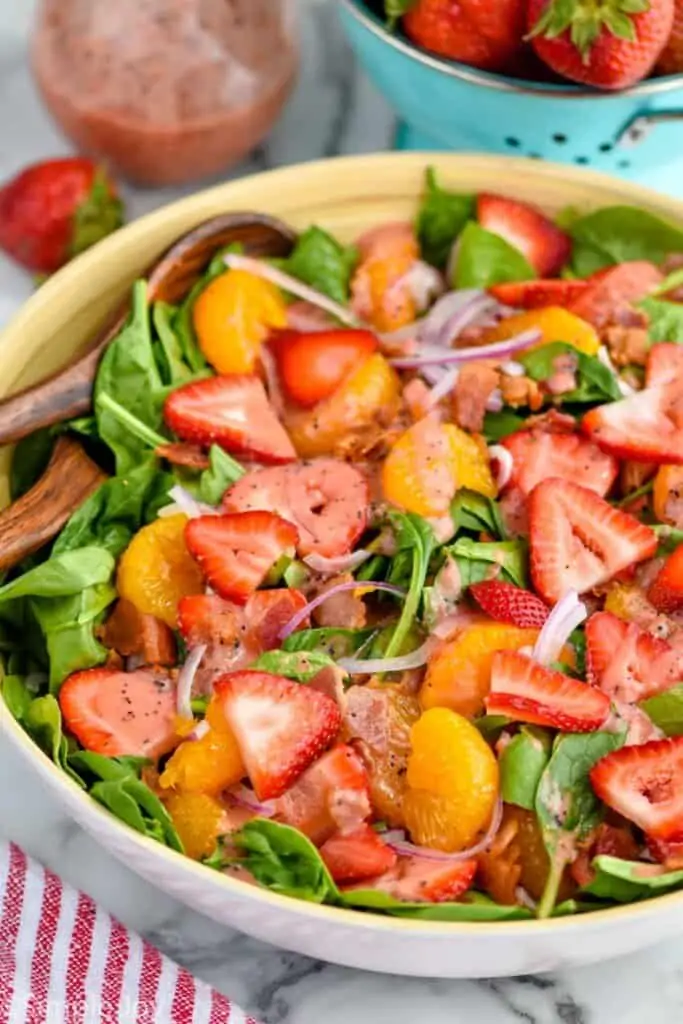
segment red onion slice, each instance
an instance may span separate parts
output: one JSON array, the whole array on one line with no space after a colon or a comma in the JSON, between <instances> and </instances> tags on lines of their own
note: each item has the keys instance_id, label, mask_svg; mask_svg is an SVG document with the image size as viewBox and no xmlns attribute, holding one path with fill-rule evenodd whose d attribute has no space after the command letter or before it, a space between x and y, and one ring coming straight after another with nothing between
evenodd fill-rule
<instances>
[{"instance_id":1,"label":"red onion slice","mask_svg":"<svg viewBox=\"0 0 683 1024\"><path fill-rule=\"evenodd\" d=\"M168 493L172 503L160 509L158 513L159 517L167 517L176 514L184 514L190 518L195 518L205 515L217 514L218 510L214 507L196 500L186 489L179 485L174 485Z\"/></svg>"},{"instance_id":2,"label":"red onion slice","mask_svg":"<svg viewBox=\"0 0 683 1024\"><path fill-rule=\"evenodd\" d=\"M480 841L466 850L450 853L416 845L406 841L392 839L392 832L380 834L380 838L398 854L405 856L418 857L428 860L457 863L470 859L485 851L492 843L500 827L503 813L503 804L500 797L496 803L487 831Z\"/></svg>"},{"instance_id":3,"label":"red onion slice","mask_svg":"<svg viewBox=\"0 0 683 1024\"><path fill-rule=\"evenodd\" d=\"M357 675L370 675L394 672L410 671L424 666L427 662L433 646L432 640L428 640L421 647L406 655L387 658L363 659L351 657L341 658L338 662L338 666L350 674Z\"/></svg>"},{"instance_id":4,"label":"red onion slice","mask_svg":"<svg viewBox=\"0 0 683 1024\"><path fill-rule=\"evenodd\" d=\"M523 377L526 373L526 369L522 364L513 360L507 360L500 364L500 369L506 376L513 377Z\"/></svg>"},{"instance_id":5,"label":"red onion slice","mask_svg":"<svg viewBox=\"0 0 683 1024\"><path fill-rule=\"evenodd\" d=\"M420 260L416 260L408 271L393 285L391 290L407 288L411 295L419 312L426 310L435 299L445 291L445 283L443 277L435 268Z\"/></svg>"},{"instance_id":6,"label":"red onion slice","mask_svg":"<svg viewBox=\"0 0 683 1024\"><path fill-rule=\"evenodd\" d=\"M264 818L272 818L276 812L275 801L259 802L254 791L244 785L239 785L231 788L228 792L230 797L239 805L247 809Z\"/></svg>"},{"instance_id":7,"label":"red onion slice","mask_svg":"<svg viewBox=\"0 0 683 1024\"><path fill-rule=\"evenodd\" d=\"M353 580L341 583L321 593L296 613L293 617L282 629L279 634L279 639L284 640L292 633L309 617L310 613L330 597L338 593L351 590L380 590L401 597L405 597L405 590L395 585L376 581L357 581Z\"/></svg>"},{"instance_id":8,"label":"red onion slice","mask_svg":"<svg viewBox=\"0 0 683 1024\"><path fill-rule=\"evenodd\" d=\"M197 741L201 739L210 732L210 724L204 719L197 723L197 724L190 734L187 736L187 740L193 741Z\"/></svg>"},{"instance_id":9,"label":"red onion slice","mask_svg":"<svg viewBox=\"0 0 683 1024\"><path fill-rule=\"evenodd\" d=\"M442 350L435 346L421 346L419 351L413 356L395 358L390 361L394 367L400 369L416 369L429 364L439 364L444 365L498 358L504 358L537 342L541 337L541 331L535 328L531 328L506 340L489 344L458 349Z\"/></svg>"},{"instance_id":10,"label":"red onion slice","mask_svg":"<svg viewBox=\"0 0 683 1024\"><path fill-rule=\"evenodd\" d=\"M333 575L340 573L354 571L372 556L372 552L362 549L349 554L330 558L314 553L303 558L304 563L316 572L322 575Z\"/></svg>"},{"instance_id":11,"label":"red onion slice","mask_svg":"<svg viewBox=\"0 0 683 1024\"><path fill-rule=\"evenodd\" d=\"M532 657L542 665L547 665L558 660L563 648L574 630L587 618L588 612L584 603L580 601L577 592L573 590L569 590L554 607L544 624L533 648Z\"/></svg>"},{"instance_id":12,"label":"red onion slice","mask_svg":"<svg viewBox=\"0 0 683 1024\"><path fill-rule=\"evenodd\" d=\"M452 367L444 372L440 379L435 383L430 392L429 397L429 408L434 406L451 392L457 383L460 371L459 367Z\"/></svg>"},{"instance_id":13,"label":"red onion slice","mask_svg":"<svg viewBox=\"0 0 683 1024\"><path fill-rule=\"evenodd\" d=\"M495 480L498 491L500 491L506 486L510 479L514 468L514 462L512 454L505 446L496 444L489 447L489 455L491 460L497 464L495 470Z\"/></svg>"},{"instance_id":14,"label":"red onion slice","mask_svg":"<svg viewBox=\"0 0 683 1024\"><path fill-rule=\"evenodd\" d=\"M306 285L296 278L278 269L263 261L233 253L227 253L224 258L224 262L229 268L243 270L260 277L288 292L306 300L320 308L325 310L342 322L355 327L360 326L360 321L350 310L335 302L325 295Z\"/></svg>"},{"instance_id":15,"label":"red onion slice","mask_svg":"<svg viewBox=\"0 0 683 1024\"><path fill-rule=\"evenodd\" d=\"M504 406L504 402L502 392L500 388L495 388L490 394L486 402L486 410L490 412L500 412Z\"/></svg>"},{"instance_id":16,"label":"red onion slice","mask_svg":"<svg viewBox=\"0 0 683 1024\"><path fill-rule=\"evenodd\" d=\"M207 649L207 645L203 644L191 649L185 662L180 671L177 682L176 704L178 715L183 718L192 719L191 697L194 680L197 671Z\"/></svg>"}]
</instances>

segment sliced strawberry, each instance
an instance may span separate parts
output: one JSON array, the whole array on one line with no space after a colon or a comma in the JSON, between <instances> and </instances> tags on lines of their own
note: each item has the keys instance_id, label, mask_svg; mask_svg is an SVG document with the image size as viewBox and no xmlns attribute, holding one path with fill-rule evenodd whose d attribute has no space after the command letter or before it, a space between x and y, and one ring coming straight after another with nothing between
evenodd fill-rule
<instances>
[{"instance_id":1,"label":"sliced strawberry","mask_svg":"<svg viewBox=\"0 0 683 1024\"><path fill-rule=\"evenodd\" d=\"M536 590L547 603L555 603L571 589L584 593L609 580L617 573L634 563L651 557L658 546L655 532L627 513L612 506L593 491L565 480L551 478L536 486L529 498L531 576Z\"/></svg>"},{"instance_id":2,"label":"sliced strawberry","mask_svg":"<svg viewBox=\"0 0 683 1024\"><path fill-rule=\"evenodd\" d=\"M590 732L600 728L610 715L610 700L602 692L584 683L541 665L530 657L513 651L496 651L492 665L490 692L485 702L488 713L504 715L514 720L547 726L569 732Z\"/></svg>"},{"instance_id":3,"label":"sliced strawberry","mask_svg":"<svg viewBox=\"0 0 683 1024\"><path fill-rule=\"evenodd\" d=\"M192 595L181 598L178 605L178 629L189 646L214 643L231 644L243 633L244 613L242 608L216 595Z\"/></svg>"},{"instance_id":4,"label":"sliced strawberry","mask_svg":"<svg viewBox=\"0 0 683 1024\"><path fill-rule=\"evenodd\" d=\"M334 739L341 725L341 713L334 701L323 694L287 679L264 672L245 671L225 674L215 683L215 692L221 704L227 721L236 739L250 779L259 800L273 799L281 796Z\"/></svg>"},{"instance_id":5,"label":"sliced strawberry","mask_svg":"<svg viewBox=\"0 0 683 1024\"><path fill-rule=\"evenodd\" d=\"M598 446L575 432L551 432L539 426L516 432L503 439L502 443L513 456L513 469L509 484L510 488L518 487L525 495L529 494L538 483L551 477L563 478L583 486L603 496L609 491L618 473L618 462L614 457L602 452Z\"/></svg>"},{"instance_id":6,"label":"sliced strawberry","mask_svg":"<svg viewBox=\"0 0 683 1024\"><path fill-rule=\"evenodd\" d=\"M265 462L284 463L293 461L296 457L294 447L269 400L262 382L255 376L235 375L208 378L187 384L172 392L165 401L164 418L170 429L183 440L207 446L215 442L233 453L250 456Z\"/></svg>"},{"instance_id":7,"label":"sliced strawberry","mask_svg":"<svg viewBox=\"0 0 683 1024\"><path fill-rule=\"evenodd\" d=\"M349 745L338 745L314 762L294 784L277 800L276 809L278 817L305 834L317 844L323 843L334 834L352 832L359 828L372 814L367 772L358 754Z\"/></svg>"},{"instance_id":8,"label":"sliced strawberry","mask_svg":"<svg viewBox=\"0 0 683 1024\"><path fill-rule=\"evenodd\" d=\"M651 836L647 836L647 849L649 853L655 860L664 865L667 871L683 870L683 836L674 838L673 840L667 841Z\"/></svg>"},{"instance_id":9,"label":"sliced strawberry","mask_svg":"<svg viewBox=\"0 0 683 1024\"><path fill-rule=\"evenodd\" d=\"M683 345L672 342L662 342L653 345L649 351L647 360L645 381L648 388L683 380Z\"/></svg>"},{"instance_id":10,"label":"sliced strawberry","mask_svg":"<svg viewBox=\"0 0 683 1024\"><path fill-rule=\"evenodd\" d=\"M660 612L667 613L676 611L683 607L683 545L681 545L669 556L647 591L647 597L651 604Z\"/></svg>"},{"instance_id":11,"label":"sliced strawberry","mask_svg":"<svg viewBox=\"0 0 683 1024\"><path fill-rule=\"evenodd\" d=\"M477 868L476 858L462 861L435 861L416 856L417 857L400 857L396 867L370 884L362 884L359 888L370 888L387 893L395 899L408 902L438 903L456 901L472 886Z\"/></svg>"},{"instance_id":12,"label":"sliced strawberry","mask_svg":"<svg viewBox=\"0 0 683 1024\"><path fill-rule=\"evenodd\" d=\"M108 668L95 668L71 674L62 685L59 695L59 702L65 727L86 750L110 757L125 755L145 757L155 759L172 750L178 741L175 731L176 705L175 688L168 675L160 671L140 670L128 673Z\"/></svg>"},{"instance_id":13,"label":"sliced strawberry","mask_svg":"<svg viewBox=\"0 0 683 1024\"><path fill-rule=\"evenodd\" d=\"M589 279L589 287L571 304L570 311L598 328L602 328L611 323L618 323L621 316L630 310L633 305L644 298L662 282L663 275L654 264L646 261L627 261L616 266L604 269Z\"/></svg>"},{"instance_id":14,"label":"sliced strawberry","mask_svg":"<svg viewBox=\"0 0 683 1024\"><path fill-rule=\"evenodd\" d=\"M332 329L312 332L281 331L274 335L270 346L275 356L282 385L287 397L298 405L308 408L329 397L360 363L374 353L377 347L377 337L369 331Z\"/></svg>"},{"instance_id":15,"label":"sliced strawberry","mask_svg":"<svg viewBox=\"0 0 683 1024\"><path fill-rule=\"evenodd\" d=\"M571 255L571 239L539 210L533 206L499 195L483 193L477 197L477 218L483 228L500 236L522 253L540 277L552 277L558 273Z\"/></svg>"},{"instance_id":16,"label":"sliced strawberry","mask_svg":"<svg viewBox=\"0 0 683 1024\"><path fill-rule=\"evenodd\" d=\"M675 649L663 639L653 636L632 622L627 622L608 612L598 612L591 616L586 624L587 660L587 678L592 685L597 686L613 700L636 703L669 689L683 678L683 652Z\"/></svg>"},{"instance_id":17,"label":"sliced strawberry","mask_svg":"<svg viewBox=\"0 0 683 1024\"><path fill-rule=\"evenodd\" d=\"M471 585L469 591L481 609L487 613L494 620L524 628L542 628L549 614L549 610L539 598L531 592L503 581L493 579Z\"/></svg>"},{"instance_id":18,"label":"sliced strawberry","mask_svg":"<svg viewBox=\"0 0 683 1024\"><path fill-rule=\"evenodd\" d=\"M358 469L338 459L323 458L290 466L255 470L242 477L223 497L223 507L228 513L255 509L268 509L276 512L296 525L299 533L298 549L301 555L316 554L330 558L348 553L367 526L369 507L368 485L366 479Z\"/></svg>"},{"instance_id":19,"label":"sliced strawberry","mask_svg":"<svg viewBox=\"0 0 683 1024\"><path fill-rule=\"evenodd\" d=\"M307 600L301 592L295 589L280 588L282 589L258 590L250 597L244 609L248 641L263 652L280 646L280 634L284 626L292 619L295 614L306 606ZM306 628L308 622L304 621L299 628Z\"/></svg>"},{"instance_id":20,"label":"sliced strawberry","mask_svg":"<svg viewBox=\"0 0 683 1024\"><path fill-rule=\"evenodd\" d=\"M588 287L588 283L584 280L547 279L522 282L509 282L496 285L489 288L489 292L500 302L508 306L526 309L534 309L552 306L557 307L567 307L579 298Z\"/></svg>"},{"instance_id":21,"label":"sliced strawberry","mask_svg":"<svg viewBox=\"0 0 683 1024\"><path fill-rule=\"evenodd\" d=\"M394 868L397 861L397 855L378 835L369 825L363 825L355 831L347 834L338 834L328 839L320 849L320 853L334 880L340 884L358 882L377 877Z\"/></svg>"},{"instance_id":22,"label":"sliced strawberry","mask_svg":"<svg viewBox=\"0 0 683 1024\"><path fill-rule=\"evenodd\" d=\"M221 596L243 605L264 580L270 570L283 555L294 552L298 539L297 531L292 524L272 513L261 511L217 516L202 516L188 521L185 530L185 538L188 549L200 566L211 587Z\"/></svg>"},{"instance_id":23,"label":"sliced strawberry","mask_svg":"<svg viewBox=\"0 0 683 1024\"><path fill-rule=\"evenodd\" d=\"M582 429L605 451L624 459L661 464L683 464L683 387L676 381L650 387L618 401L594 408L582 419Z\"/></svg>"},{"instance_id":24,"label":"sliced strawberry","mask_svg":"<svg viewBox=\"0 0 683 1024\"><path fill-rule=\"evenodd\" d=\"M683 834L683 736L650 741L644 744L623 747L601 759L591 770L590 778L594 791L603 802L653 837L664 840L679 839Z\"/></svg>"}]
</instances>

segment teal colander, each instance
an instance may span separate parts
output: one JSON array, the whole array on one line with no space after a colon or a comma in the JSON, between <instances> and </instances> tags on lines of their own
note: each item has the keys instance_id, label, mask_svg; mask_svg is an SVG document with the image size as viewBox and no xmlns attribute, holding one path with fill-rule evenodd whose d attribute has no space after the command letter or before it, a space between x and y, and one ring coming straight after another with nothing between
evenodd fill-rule
<instances>
[{"instance_id":1,"label":"teal colander","mask_svg":"<svg viewBox=\"0 0 683 1024\"><path fill-rule=\"evenodd\" d=\"M548 84L513 79L435 57L388 30L362 0L338 0L341 20L355 52L373 81L395 109L401 121L397 136L398 148L503 153L584 165L643 182L674 194L683 195L683 74L650 79L622 92L604 93L569 84Z\"/></svg>"}]
</instances>

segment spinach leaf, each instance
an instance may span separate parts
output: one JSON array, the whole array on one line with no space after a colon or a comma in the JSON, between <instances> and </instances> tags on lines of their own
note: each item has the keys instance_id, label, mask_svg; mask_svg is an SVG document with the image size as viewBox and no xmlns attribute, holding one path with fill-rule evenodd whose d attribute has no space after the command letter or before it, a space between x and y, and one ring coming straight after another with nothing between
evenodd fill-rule
<instances>
[{"instance_id":1,"label":"spinach leaf","mask_svg":"<svg viewBox=\"0 0 683 1024\"><path fill-rule=\"evenodd\" d=\"M55 439L50 428L43 428L18 441L13 454L10 473L10 493L12 501L16 500L28 491L38 480L46 468L53 450Z\"/></svg>"},{"instance_id":2,"label":"spinach leaf","mask_svg":"<svg viewBox=\"0 0 683 1024\"><path fill-rule=\"evenodd\" d=\"M95 628L102 620L104 611L117 597L116 589L107 582L83 589L81 593L60 598L32 599L30 603L34 615L44 635L50 665L49 682L51 692L56 692L65 678L73 672L101 664L106 660L107 651L96 639Z\"/></svg>"},{"instance_id":3,"label":"spinach leaf","mask_svg":"<svg viewBox=\"0 0 683 1024\"><path fill-rule=\"evenodd\" d=\"M328 233L319 227L313 225L300 236L292 253L282 264L285 271L341 304L345 304L349 297L351 275L359 259L359 252L355 246L343 246Z\"/></svg>"},{"instance_id":4,"label":"spinach leaf","mask_svg":"<svg viewBox=\"0 0 683 1024\"><path fill-rule=\"evenodd\" d=\"M112 781L122 778L132 776L139 779L141 769L151 763L146 758L130 756L109 757L90 751L80 750L71 754L69 759L72 767L78 770L86 782L100 781Z\"/></svg>"},{"instance_id":5,"label":"spinach leaf","mask_svg":"<svg viewBox=\"0 0 683 1024\"><path fill-rule=\"evenodd\" d=\"M404 644L416 618L421 597L428 571L430 559L437 542L433 531L428 522L415 514L407 513L391 512L389 518L395 532L398 553L409 552L412 560L410 581L400 617L386 650L385 657L390 658L403 652Z\"/></svg>"},{"instance_id":6,"label":"spinach leaf","mask_svg":"<svg viewBox=\"0 0 683 1024\"><path fill-rule=\"evenodd\" d=\"M35 696L28 687L24 676L16 674L8 674L3 671L0 688L5 705L16 720L22 723Z\"/></svg>"},{"instance_id":7,"label":"spinach leaf","mask_svg":"<svg viewBox=\"0 0 683 1024\"><path fill-rule=\"evenodd\" d=\"M584 678L586 673L586 656L587 644L585 631L577 627L570 635L569 640L575 654L575 663L574 670L578 678Z\"/></svg>"},{"instance_id":8,"label":"spinach leaf","mask_svg":"<svg viewBox=\"0 0 683 1024\"><path fill-rule=\"evenodd\" d=\"M127 427L111 406L102 401L103 394L155 433L163 426L162 406L166 393L154 356L147 298L147 286L145 281L137 281L133 288L131 316L119 334L109 344L100 363L95 383L94 400L99 436L112 450L116 458L117 473L124 473L135 467L146 454L147 444Z\"/></svg>"},{"instance_id":9,"label":"spinach leaf","mask_svg":"<svg viewBox=\"0 0 683 1024\"><path fill-rule=\"evenodd\" d=\"M573 240L572 267L579 277L585 277L605 267L627 261L644 260L659 264L671 253L683 252L683 232L648 212L631 206L620 205L611 207L606 207L575 220L568 229Z\"/></svg>"},{"instance_id":10,"label":"spinach leaf","mask_svg":"<svg viewBox=\"0 0 683 1024\"><path fill-rule=\"evenodd\" d=\"M326 655L335 660L342 657L354 654L366 643L373 633L374 629L363 629L355 630L332 627L324 627L295 631L283 642L283 652L313 652Z\"/></svg>"},{"instance_id":11,"label":"spinach leaf","mask_svg":"<svg viewBox=\"0 0 683 1024\"><path fill-rule=\"evenodd\" d=\"M69 766L69 757L70 751L69 742L63 733L61 710L57 701L51 694L34 698L26 711L21 723L26 731L45 754L73 780L83 789L84 785L78 774Z\"/></svg>"},{"instance_id":12,"label":"spinach leaf","mask_svg":"<svg viewBox=\"0 0 683 1024\"><path fill-rule=\"evenodd\" d=\"M474 196L454 193L441 188L437 183L435 168L428 167L425 177L425 190L417 218L416 229L421 248L422 258L442 270L446 265L454 242L474 212Z\"/></svg>"},{"instance_id":13,"label":"spinach leaf","mask_svg":"<svg viewBox=\"0 0 683 1024\"><path fill-rule=\"evenodd\" d=\"M458 566L463 588L491 577L492 566L499 566L500 578L525 589L527 588L527 546L522 539L497 542L479 542L463 537L444 549L447 554L454 558Z\"/></svg>"},{"instance_id":14,"label":"spinach leaf","mask_svg":"<svg viewBox=\"0 0 683 1024\"><path fill-rule=\"evenodd\" d=\"M521 252L513 247L500 236L488 231L473 221L469 221L460 235L460 246L455 268L453 285L457 288L478 288L485 289L495 284L506 282L531 280L537 276Z\"/></svg>"},{"instance_id":15,"label":"spinach leaf","mask_svg":"<svg viewBox=\"0 0 683 1024\"><path fill-rule=\"evenodd\" d=\"M496 501L477 492L460 487L451 505L451 516L457 534L461 530L466 530L478 534L485 532L501 540L505 539L506 534L498 505Z\"/></svg>"},{"instance_id":16,"label":"spinach leaf","mask_svg":"<svg viewBox=\"0 0 683 1024\"><path fill-rule=\"evenodd\" d=\"M211 505L218 505L228 488L244 475L245 471L242 466L218 445L212 445L209 452L209 468L202 473L199 484L199 495L202 501Z\"/></svg>"},{"instance_id":17,"label":"spinach leaf","mask_svg":"<svg viewBox=\"0 0 683 1024\"><path fill-rule=\"evenodd\" d=\"M268 820L257 819L248 823L232 837L241 854L241 862L261 884L276 892L317 903L337 902L339 898L338 890L318 851L308 838L294 828Z\"/></svg>"},{"instance_id":18,"label":"spinach leaf","mask_svg":"<svg viewBox=\"0 0 683 1024\"><path fill-rule=\"evenodd\" d=\"M550 857L551 866L545 890L538 909L538 917L548 917L555 903L557 893L573 840L582 838L601 820L601 806L590 785L589 772L597 761L623 745L626 733L602 732L585 734L564 734L556 741L551 758L541 777L536 794L535 807L545 844Z\"/></svg>"},{"instance_id":19,"label":"spinach leaf","mask_svg":"<svg viewBox=\"0 0 683 1024\"><path fill-rule=\"evenodd\" d=\"M114 560L111 554L101 547L89 546L80 549L61 553L0 588L0 604L23 597L58 598L80 594L84 589L99 584L108 583L114 570Z\"/></svg>"},{"instance_id":20,"label":"spinach leaf","mask_svg":"<svg viewBox=\"0 0 683 1024\"><path fill-rule=\"evenodd\" d=\"M504 716L500 715L483 715L474 719L473 723L487 742L493 743L497 740L503 730L510 724L510 720Z\"/></svg>"},{"instance_id":21,"label":"spinach leaf","mask_svg":"<svg viewBox=\"0 0 683 1024\"><path fill-rule=\"evenodd\" d=\"M100 440L97 428L97 421L95 415L90 415L73 419L63 424L64 430L73 432L87 438Z\"/></svg>"},{"instance_id":22,"label":"spinach leaf","mask_svg":"<svg viewBox=\"0 0 683 1024\"><path fill-rule=\"evenodd\" d=\"M177 308L159 300L152 306L152 320L159 342L157 362L163 383L167 385L181 386L197 376L196 372L185 362L183 349L174 326L174 321L177 314Z\"/></svg>"},{"instance_id":23,"label":"spinach leaf","mask_svg":"<svg viewBox=\"0 0 683 1024\"><path fill-rule=\"evenodd\" d=\"M373 910L393 916L408 919L439 921L491 921L528 919L533 915L524 907L499 905L485 895L475 892L468 892L462 902L436 904L403 902L380 890L368 889L355 889L343 893L341 897L343 905L357 909Z\"/></svg>"},{"instance_id":24,"label":"spinach leaf","mask_svg":"<svg viewBox=\"0 0 683 1024\"><path fill-rule=\"evenodd\" d=\"M155 449L167 443L169 439L151 428L103 390L98 397L98 408L105 413L119 425L121 436L127 436L140 448L135 461L139 462L144 455L149 453L144 450L150 448ZM124 474L130 466L126 457L125 467L117 465L117 473Z\"/></svg>"},{"instance_id":25,"label":"spinach leaf","mask_svg":"<svg viewBox=\"0 0 683 1024\"><path fill-rule=\"evenodd\" d=\"M504 409L499 412L491 413L486 413L484 421L483 431L483 435L487 442L491 443L495 443L515 432L523 428L525 422L524 418L506 409Z\"/></svg>"},{"instance_id":26,"label":"spinach leaf","mask_svg":"<svg viewBox=\"0 0 683 1024\"><path fill-rule=\"evenodd\" d=\"M678 547L683 543L683 531L671 526L664 524L655 524L650 528L653 529L658 539L658 544L657 555L659 556L672 553Z\"/></svg>"},{"instance_id":27,"label":"spinach leaf","mask_svg":"<svg viewBox=\"0 0 683 1024\"><path fill-rule=\"evenodd\" d=\"M683 870L667 871L657 865L629 861L610 856L602 855L595 858L592 863L595 874L593 881L581 890L600 898L612 900L621 903L628 903L666 893L683 887Z\"/></svg>"},{"instance_id":28,"label":"spinach leaf","mask_svg":"<svg viewBox=\"0 0 683 1024\"><path fill-rule=\"evenodd\" d=\"M683 736L683 685L678 685L668 690L641 702L640 707L646 713L653 723L663 731L666 736Z\"/></svg>"},{"instance_id":29,"label":"spinach leaf","mask_svg":"<svg viewBox=\"0 0 683 1024\"><path fill-rule=\"evenodd\" d=\"M649 297L637 304L648 315L648 332L651 342L670 342L683 343L683 304Z\"/></svg>"},{"instance_id":30,"label":"spinach leaf","mask_svg":"<svg viewBox=\"0 0 683 1024\"><path fill-rule=\"evenodd\" d=\"M538 784L550 758L551 740L549 733L542 728L524 725L520 730L504 748L500 758L501 792L503 800L529 810L534 810Z\"/></svg>"},{"instance_id":31,"label":"spinach leaf","mask_svg":"<svg viewBox=\"0 0 683 1024\"><path fill-rule=\"evenodd\" d=\"M273 650L263 653L253 665L253 669L271 673L295 680L302 683L308 683L323 669L329 667L335 667L335 662L329 655L313 651L289 652L281 650Z\"/></svg>"},{"instance_id":32,"label":"spinach leaf","mask_svg":"<svg viewBox=\"0 0 683 1024\"><path fill-rule=\"evenodd\" d=\"M559 356L570 355L577 362L577 385L576 389L561 396L562 402L576 403L603 402L610 400L617 400L622 397L614 374L595 357L586 355L567 343L559 340L518 356L519 360L524 366L529 376L536 381L545 381L554 373L554 362Z\"/></svg>"}]
</instances>

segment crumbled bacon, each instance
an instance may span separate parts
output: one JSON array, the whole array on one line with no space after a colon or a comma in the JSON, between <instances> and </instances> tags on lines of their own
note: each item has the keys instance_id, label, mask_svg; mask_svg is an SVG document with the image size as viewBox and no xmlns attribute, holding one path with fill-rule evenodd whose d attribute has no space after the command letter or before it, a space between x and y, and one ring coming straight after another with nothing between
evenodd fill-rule
<instances>
[{"instance_id":1,"label":"crumbled bacon","mask_svg":"<svg viewBox=\"0 0 683 1024\"><path fill-rule=\"evenodd\" d=\"M504 403L514 408L521 407L528 407L535 411L541 408L543 403L543 395L537 382L526 376L518 377L503 375L501 377L500 386Z\"/></svg>"},{"instance_id":2,"label":"crumbled bacon","mask_svg":"<svg viewBox=\"0 0 683 1024\"><path fill-rule=\"evenodd\" d=\"M647 363L647 355L650 345L647 327L642 325L627 325L611 324L602 331L602 338L609 352L610 357L615 366L622 367L631 364L643 366Z\"/></svg>"},{"instance_id":3,"label":"crumbled bacon","mask_svg":"<svg viewBox=\"0 0 683 1024\"><path fill-rule=\"evenodd\" d=\"M176 664L176 650L173 632L165 623L151 615L143 614L128 600L120 599L102 629L102 641L105 647L110 648L124 658L137 658L139 665L156 664L170 666Z\"/></svg>"},{"instance_id":4,"label":"crumbled bacon","mask_svg":"<svg viewBox=\"0 0 683 1024\"><path fill-rule=\"evenodd\" d=\"M488 362L474 362L463 365L453 392L453 411L455 420L463 429L476 433L482 432L489 397L499 386L500 376L495 366Z\"/></svg>"}]
</instances>

